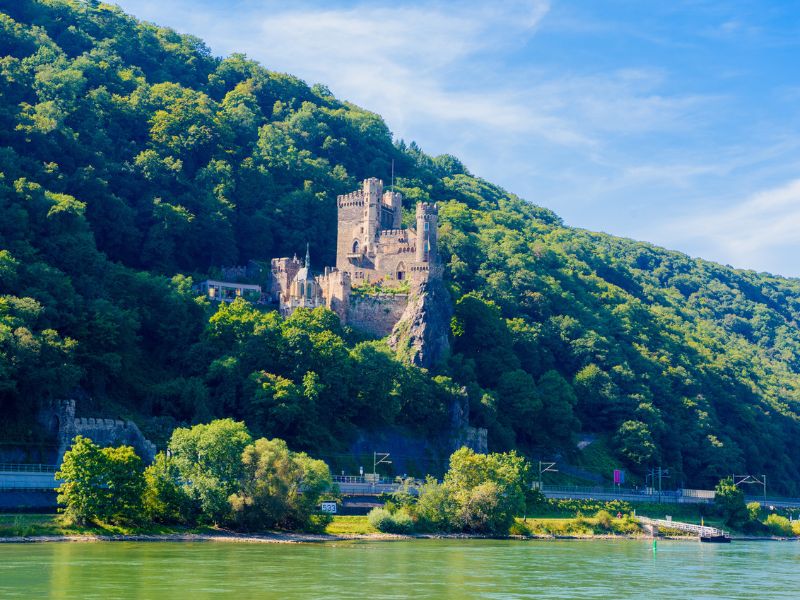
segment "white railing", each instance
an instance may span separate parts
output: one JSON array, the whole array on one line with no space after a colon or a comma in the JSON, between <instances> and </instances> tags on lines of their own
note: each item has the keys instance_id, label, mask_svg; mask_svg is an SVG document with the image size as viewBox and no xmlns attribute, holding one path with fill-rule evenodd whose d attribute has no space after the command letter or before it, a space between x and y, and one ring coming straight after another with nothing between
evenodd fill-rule
<instances>
[{"instance_id":1,"label":"white railing","mask_svg":"<svg viewBox=\"0 0 800 600\"><path fill-rule=\"evenodd\" d=\"M0 472L23 472L46 473L55 473L60 468L56 465L38 464L26 464L4 463L0 463Z\"/></svg>"},{"instance_id":2,"label":"white railing","mask_svg":"<svg viewBox=\"0 0 800 600\"><path fill-rule=\"evenodd\" d=\"M645 517L636 517L643 524L666 529L672 529L696 534L702 537L727 537L728 533L720 529L708 526L669 520L663 519L653 519Z\"/></svg>"}]
</instances>

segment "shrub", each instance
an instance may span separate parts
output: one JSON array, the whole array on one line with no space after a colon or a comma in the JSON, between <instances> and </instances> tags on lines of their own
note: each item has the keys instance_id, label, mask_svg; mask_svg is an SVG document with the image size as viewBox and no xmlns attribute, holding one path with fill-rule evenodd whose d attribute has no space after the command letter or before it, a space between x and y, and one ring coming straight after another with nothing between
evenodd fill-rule
<instances>
[{"instance_id":1,"label":"shrub","mask_svg":"<svg viewBox=\"0 0 800 600\"><path fill-rule=\"evenodd\" d=\"M612 529L615 533L623 535L630 535L642 532L641 531L641 524L630 514L620 519L618 519L612 523Z\"/></svg>"},{"instance_id":2,"label":"shrub","mask_svg":"<svg viewBox=\"0 0 800 600\"><path fill-rule=\"evenodd\" d=\"M401 509L392 515L393 525L392 523L393 533L410 533L414 527L414 521L406 509Z\"/></svg>"},{"instance_id":3,"label":"shrub","mask_svg":"<svg viewBox=\"0 0 800 600\"><path fill-rule=\"evenodd\" d=\"M782 536L793 536L793 527L791 522L785 517L775 514L770 514L766 519L765 524L773 535Z\"/></svg>"},{"instance_id":4,"label":"shrub","mask_svg":"<svg viewBox=\"0 0 800 600\"><path fill-rule=\"evenodd\" d=\"M747 504L746 507L751 521L755 521L759 520L761 509L761 504L756 501Z\"/></svg>"},{"instance_id":5,"label":"shrub","mask_svg":"<svg viewBox=\"0 0 800 600\"><path fill-rule=\"evenodd\" d=\"M509 529L509 534L513 536L530 536L532 532L525 522L516 520Z\"/></svg>"},{"instance_id":6,"label":"shrub","mask_svg":"<svg viewBox=\"0 0 800 600\"><path fill-rule=\"evenodd\" d=\"M387 527L391 527L390 523L391 519L391 513L387 510L383 508L379 508L375 507L368 514L368 520L370 525L379 531L387 531Z\"/></svg>"},{"instance_id":7,"label":"shrub","mask_svg":"<svg viewBox=\"0 0 800 600\"><path fill-rule=\"evenodd\" d=\"M800 521L795 519L792 523L792 529L793 535L798 536L800 537Z\"/></svg>"},{"instance_id":8,"label":"shrub","mask_svg":"<svg viewBox=\"0 0 800 600\"><path fill-rule=\"evenodd\" d=\"M612 515L608 511L604 510L600 510L595 514L595 518L597 521L597 525L603 529L607 531L611 530L613 524Z\"/></svg>"},{"instance_id":9,"label":"shrub","mask_svg":"<svg viewBox=\"0 0 800 600\"><path fill-rule=\"evenodd\" d=\"M413 521L411 517L405 509L401 509L393 514L383 508L375 508L368 514L368 520L371 526L383 533L409 533L413 528Z\"/></svg>"},{"instance_id":10,"label":"shrub","mask_svg":"<svg viewBox=\"0 0 800 600\"><path fill-rule=\"evenodd\" d=\"M426 531L446 531L450 529L451 518L454 510L454 504L445 488L429 475L424 485L420 486L418 499L414 509L417 520L417 528Z\"/></svg>"}]
</instances>

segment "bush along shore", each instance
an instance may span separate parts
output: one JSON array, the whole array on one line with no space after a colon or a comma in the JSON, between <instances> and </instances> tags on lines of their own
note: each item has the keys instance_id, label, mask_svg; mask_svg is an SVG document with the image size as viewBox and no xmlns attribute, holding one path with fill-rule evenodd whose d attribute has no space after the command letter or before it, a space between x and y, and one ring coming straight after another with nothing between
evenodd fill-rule
<instances>
[{"instance_id":1,"label":"bush along shore","mask_svg":"<svg viewBox=\"0 0 800 600\"><path fill-rule=\"evenodd\" d=\"M147 468L130 446L101 448L86 437L76 436L55 477L62 482L58 490L60 515L0 515L0 537L3 541L67 539L104 540L232 539L275 542L318 541L364 537L390 539L400 536L431 537L557 537L561 538L640 537L644 535L630 503L618 501L548 500L531 485L531 464L516 452L480 454L463 447L451 455L449 468L441 482L430 476L421 483L408 479L365 517L335 517L318 509L322 501L342 501L326 463L301 452L293 452L282 439L253 439L244 423L225 419L173 431L166 453L159 453ZM727 479L718 483L716 507L669 507L678 519L699 521L750 535L789 537L800 536L800 523L792 520L793 514L764 513L759 503L745 504L742 492ZM663 516L664 506L638 507L653 516Z\"/></svg>"}]
</instances>

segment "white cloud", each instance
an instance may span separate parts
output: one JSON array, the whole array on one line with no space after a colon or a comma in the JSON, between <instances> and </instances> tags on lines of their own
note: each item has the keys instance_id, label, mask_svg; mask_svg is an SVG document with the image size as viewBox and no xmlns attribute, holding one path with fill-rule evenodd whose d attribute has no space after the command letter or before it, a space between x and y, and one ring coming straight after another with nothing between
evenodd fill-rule
<instances>
[{"instance_id":1,"label":"white cloud","mask_svg":"<svg viewBox=\"0 0 800 600\"><path fill-rule=\"evenodd\" d=\"M419 142L428 153L455 153L475 172L531 200L553 208L571 224L636 237L739 265L789 272L797 270L787 252L771 250L767 243L780 232L780 219L766 223L767 240L740 227L747 219L730 217L729 230L714 228L716 215L702 214L712 206L728 206L760 189L774 190L800 170L796 114L772 109L740 98L742 91L721 73L735 65L716 56L710 84L684 74L693 71L681 60L707 60L681 45L698 43L698 36L675 30L674 20L649 24L595 12L543 0L416 0L407 2L303 0L288 3L275 0L168 0L120 0L124 8L139 16L204 38L218 55L242 51L271 69L328 85L337 96L379 113L398 137ZM788 73L774 93L783 106L795 106L797 83ZM649 54L616 56L617 38L634 48L658 48ZM595 59L580 45L600 51ZM664 34L668 40L648 39ZM702 223L698 230L685 224Z\"/></svg>"},{"instance_id":2,"label":"white cloud","mask_svg":"<svg viewBox=\"0 0 800 600\"><path fill-rule=\"evenodd\" d=\"M758 192L727 208L674 222L670 226L674 231L674 235L707 247L714 255L727 257L725 261L752 268L763 263L766 256L797 245L800 234L800 179L795 179L781 186Z\"/></svg>"},{"instance_id":3,"label":"white cloud","mask_svg":"<svg viewBox=\"0 0 800 600\"><path fill-rule=\"evenodd\" d=\"M269 68L295 74L312 83L326 83L338 96L380 113L399 136L420 141L417 132L451 128L454 146L464 130L480 130L488 145L513 144L524 138L576 149L592 160L606 137L691 128L695 125L694 111L715 99L694 95L668 96L658 92L666 77L659 70L623 69L587 74L556 73L530 67L515 70L508 64L509 56L546 25L550 4L544 0L508 0L496 3L467 2L454 5L427 1L395 6L365 3L345 8L328 8L298 4L288 9L273 3L239 6L227 16L184 10L185 0L157 6L150 0L127 0L126 6L163 17L164 22L173 23L180 12L181 30L200 32L218 52L243 51ZM441 137L436 152L453 152Z\"/></svg>"}]
</instances>

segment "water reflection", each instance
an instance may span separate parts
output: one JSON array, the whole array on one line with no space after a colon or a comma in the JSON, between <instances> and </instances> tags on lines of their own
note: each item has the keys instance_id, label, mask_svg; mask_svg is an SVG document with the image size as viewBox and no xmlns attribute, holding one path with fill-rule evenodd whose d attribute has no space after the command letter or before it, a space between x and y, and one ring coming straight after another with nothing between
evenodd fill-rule
<instances>
[{"instance_id":1,"label":"water reflection","mask_svg":"<svg viewBox=\"0 0 800 600\"><path fill-rule=\"evenodd\" d=\"M660 542L655 558L650 541L530 542L458 540L423 540L408 542L366 542L306 545L202 543L63 543L0 546L0 598L119 599L296 598L654 598L797 598L800 543L737 542L725 546L683 542Z\"/></svg>"}]
</instances>

